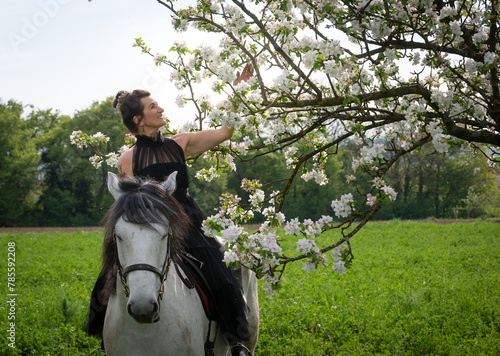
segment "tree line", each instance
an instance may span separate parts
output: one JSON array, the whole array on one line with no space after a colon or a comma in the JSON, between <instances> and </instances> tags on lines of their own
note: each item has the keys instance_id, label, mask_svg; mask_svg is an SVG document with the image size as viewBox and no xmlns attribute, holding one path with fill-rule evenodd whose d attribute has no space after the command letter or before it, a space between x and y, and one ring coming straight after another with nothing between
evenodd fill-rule
<instances>
[{"instance_id":1,"label":"tree line","mask_svg":"<svg viewBox=\"0 0 500 356\"><path fill-rule=\"evenodd\" d=\"M104 132L110 139L105 150L116 151L124 144L124 136L127 132L108 98L70 116L62 115L55 109L40 110L13 100L0 102L0 121L5 129L0 134L0 226L97 226L113 200L106 187L107 170L116 171L105 164L96 169L89 162L91 150L82 150L71 144L69 138L73 131L81 130L90 134ZM386 201L374 219L403 219L496 217L500 214L499 199L499 173L489 166L483 155L462 147L453 150L447 155L430 152L414 152L401 158L389 172L386 178L399 194L396 201ZM288 219L297 217L301 220L308 218L316 219L324 215L331 215L331 202L347 191L363 190L372 184L367 176L357 181L355 186L346 182L345 177L349 174L352 158L358 154L360 146L352 141L346 141L338 154L333 154L325 164L325 171L329 181L325 189L313 181L295 180L290 189L282 211ZM212 215L219 204L219 196L226 191L244 198L246 193L240 187L242 178L262 180L269 183L264 189L268 196L273 190L273 182L280 182L286 169L284 153L278 151L247 162L237 162L236 172L222 173L221 177L211 182L201 182L193 176L197 170L211 166L200 157L192 161L190 170L191 182L190 192L207 216Z\"/></svg>"}]
</instances>

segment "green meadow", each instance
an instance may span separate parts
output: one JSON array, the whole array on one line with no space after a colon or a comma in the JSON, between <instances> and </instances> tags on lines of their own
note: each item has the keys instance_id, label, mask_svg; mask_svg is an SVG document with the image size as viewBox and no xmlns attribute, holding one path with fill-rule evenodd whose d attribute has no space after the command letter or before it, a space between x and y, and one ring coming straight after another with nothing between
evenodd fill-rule
<instances>
[{"instance_id":1,"label":"green meadow","mask_svg":"<svg viewBox=\"0 0 500 356\"><path fill-rule=\"evenodd\" d=\"M309 273L302 271L300 262L288 266L279 291L271 301L260 291L261 322L257 355L500 355L500 224L481 222L447 224L392 221L368 224L351 241L355 258L347 273L339 276L328 266ZM87 355L100 344L97 339L87 337L82 329L86 316L90 293L99 270L102 232L56 233L0 234L1 268L0 355ZM8 247L15 243L16 272L15 291L15 349L8 346L10 306L7 285ZM284 251L295 250L295 241L284 240ZM317 239L326 240L328 235Z\"/></svg>"}]
</instances>

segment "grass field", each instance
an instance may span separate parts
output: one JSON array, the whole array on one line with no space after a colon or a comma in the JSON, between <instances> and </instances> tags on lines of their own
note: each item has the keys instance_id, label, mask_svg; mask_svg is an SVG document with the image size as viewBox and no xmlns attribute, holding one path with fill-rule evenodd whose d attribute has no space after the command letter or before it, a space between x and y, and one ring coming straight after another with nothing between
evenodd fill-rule
<instances>
[{"instance_id":1,"label":"grass field","mask_svg":"<svg viewBox=\"0 0 500 356\"><path fill-rule=\"evenodd\" d=\"M289 266L280 291L271 301L261 294L261 324L257 355L500 355L500 225L493 223L441 224L393 221L385 223L371 223L352 239L355 261L346 274L339 277L328 266L311 273L302 272L300 263ZM102 236L100 232L0 234L2 280L0 298L8 302L7 276L8 244L15 241L16 270L15 349L8 347L9 303L2 303L0 317L0 355L87 355L99 344L98 340L86 337L82 329L86 314L90 292L98 272ZM285 250L296 249L293 240L284 243Z\"/></svg>"}]
</instances>

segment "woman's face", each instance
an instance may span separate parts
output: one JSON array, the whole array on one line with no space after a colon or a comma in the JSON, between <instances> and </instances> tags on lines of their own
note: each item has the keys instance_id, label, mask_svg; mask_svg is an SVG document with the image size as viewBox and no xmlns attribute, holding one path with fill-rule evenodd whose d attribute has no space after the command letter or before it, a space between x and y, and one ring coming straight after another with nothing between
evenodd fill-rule
<instances>
[{"instance_id":1,"label":"woman's face","mask_svg":"<svg viewBox=\"0 0 500 356\"><path fill-rule=\"evenodd\" d=\"M142 120L140 120L139 125L140 126L144 124L143 128L155 129L160 128L166 124L162 114L164 111L151 96L141 98L141 101L144 106L143 115Z\"/></svg>"}]
</instances>

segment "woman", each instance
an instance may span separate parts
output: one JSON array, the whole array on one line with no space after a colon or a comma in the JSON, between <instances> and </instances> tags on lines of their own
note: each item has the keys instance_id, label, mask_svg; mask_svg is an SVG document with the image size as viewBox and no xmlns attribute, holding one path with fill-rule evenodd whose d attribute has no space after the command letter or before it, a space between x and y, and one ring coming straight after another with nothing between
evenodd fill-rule
<instances>
[{"instance_id":1,"label":"woman","mask_svg":"<svg viewBox=\"0 0 500 356\"><path fill-rule=\"evenodd\" d=\"M215 239L206 237L203 233L201 226L204 216L199 208L187 192L189 183L185 158L211 149L233 136L234 129L223 126L218 129L181 133L169 138L163 137L159 129L166 124L163 115L164 110L145 90L135 90L131 93L122 91L116 95L113 106L119 109L124 124L137 138L136 144L122 155L118 162L119 176L124 179L128 176L150 178L161 181L177 170L177 188L173 195L183 207L193 223L186 245L186 251L204 263L205 276L210 286L218 313L218 321L227 342L231 347L232 355L246 355L239 343L249 338L246 315L247 307L237 281L230 270L222 261L223 257L220 244ZM88 324L88 334L93 335L101 334L107 301L100 295L107 278L101 274L92 293L91 309ZM238 72L234 85L252 76L253 69L252 65L247 65L242 74Z\"/></svg>"}]
</instances>

